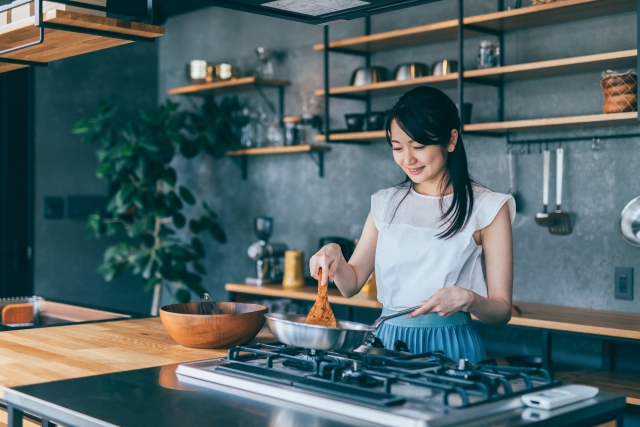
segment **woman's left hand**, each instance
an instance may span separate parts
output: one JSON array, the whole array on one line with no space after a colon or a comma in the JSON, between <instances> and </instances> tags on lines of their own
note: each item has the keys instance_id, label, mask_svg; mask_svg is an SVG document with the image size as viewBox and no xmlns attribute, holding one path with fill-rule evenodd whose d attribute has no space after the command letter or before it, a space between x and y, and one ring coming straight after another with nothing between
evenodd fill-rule
<instances>
[{"instance_id":1,"label":"woman's left hand","mask_svg":"<svg viewBox=\"0 0 640 427\"><path fill-rule=\"evenodd\" d=\"M422 302L422 306L407 316L409 318L413 318L425 314L435 313L443 317L447 317L462 310L468 311L475 295L472 291L455 286L443 288L438 290L428 299Z\"/></svg>"}]
</instances>

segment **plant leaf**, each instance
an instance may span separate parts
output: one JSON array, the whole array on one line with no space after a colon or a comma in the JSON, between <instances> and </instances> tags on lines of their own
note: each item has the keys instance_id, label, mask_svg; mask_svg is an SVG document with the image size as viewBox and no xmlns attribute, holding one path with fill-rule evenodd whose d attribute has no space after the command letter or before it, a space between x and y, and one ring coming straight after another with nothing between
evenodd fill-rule
<instances>
[{"instance_id":1,"label":"plant leaf","mask_svg":"<svg viewBox=\"0 0 640 427\"><path fill-rule=\"evenodd\" d=\"M179 229L183 228L185 226L186 222L185 216L178 212L175 212L172 217L174 225Z\"/></svg>"},{"instance_id":2,"label":"plant leaf","mask_svg":"<svg viewBox=\"0 0 640 427\"><path fill-rule=\"evenodd\" d=\"M195 237L191 239L191 244L194 249L194 250L200 257L204 257L205 255L205 251L204 246L202 242L199 238Z\"/></svg>"},{"instance_id":3,"label":"plant leaf","mask_svg":"<svg viewBox=\"0 0 640 427\"><path fill-rule=\"evenodd\" d=\"M209 226L209 230L214 239L219 243L223 244L227 242L227 238L225 233L218 223L214 223Z\"/></svg>"},{"instance_id":4,"label":"plant leaf","mask_svg":"<svg viewBox=\"0 0 640 427\"><path fill-rule=\"evenodd\" d=\"M177 179L177 175L175 169L171 168L172 167L167 167L164 172L162 176L162 180L172 187L176 185Z\"/></svg>"},{"instance_id":5,"label":"plant leaf","mask_svg":"<svg viewBox=\"0 0 640 427\"><path fill-rule=\"evenodd\" d=\"M196 201L194 196L193 195L186 187L180 185L179 189L179 193L182 198L186 203L190 205L194 205Z\"/></svg>"}]
</instances>

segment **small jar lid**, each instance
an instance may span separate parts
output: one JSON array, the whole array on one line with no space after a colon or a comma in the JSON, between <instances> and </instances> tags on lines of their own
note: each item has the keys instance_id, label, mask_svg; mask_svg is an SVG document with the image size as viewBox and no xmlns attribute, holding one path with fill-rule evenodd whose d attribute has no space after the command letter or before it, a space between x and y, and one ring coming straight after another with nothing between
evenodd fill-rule
<instances>
[{"instance_id":1,"label":"small jar lid","mask_svg":"<svg viewBox=\"0 0 640 427\"><path fill-rule=\"evenodd\" d=\"M300 117L296 116L288 116L283 118L283 122L286 123L300 123L301 119Z\"/></svg>"}]
</instances>

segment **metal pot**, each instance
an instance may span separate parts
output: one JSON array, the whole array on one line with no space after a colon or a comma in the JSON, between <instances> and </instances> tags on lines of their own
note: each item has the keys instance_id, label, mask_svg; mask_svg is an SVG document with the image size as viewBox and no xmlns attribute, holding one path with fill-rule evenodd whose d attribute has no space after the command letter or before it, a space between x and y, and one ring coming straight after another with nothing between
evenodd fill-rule
<instances>
[{"instance_id":1,"label":"metal pot","mask_svg":"<svg viewBox=\"0 0 640 427\"><path fill-rule=\"evenodd\" d=\"M408 314L420 307L416 306L377 319L371 326L355 322L339 321L336 328L306 324L306 316L291 314L267 313L265 317L272 333L282 343L307 349L341 351L351 351L360 346L370 339L372 340L375 332L383 322L393 318Z\"/></svg>"},{"instance_id":2,"label":"metal pot","mask_svg":"<svg viewBox=\"0 0 640 427\"><path fill-rule=\"evenodd\" d=\"M413 79L420 77L426 76L430 73L428 71L429 69L427 65L422 63L406 63L398 66L395 71L395 81L401 81Z\"/></svg>"},{"instance_id":3,"label":"metal pot","mask_svg":"<svg viewBox=\"0 0 640 427\"><path fill-rule=\"evenodd\" d=\"M457 72L458 68L458 62L453 60L445 60L440 61L436 62L432 67L432 76L440 76L449 74Z\"/></svg>"},{"instance_id":4,"label":"metal pot","mask_svg":"<svg viewBox=\"0 0 640 427\"><path fill-rule=\"evenodd\" d=\"M640 195L629 202L622 211L620 222L620 228L623 238L630 244L634 246L640 246Z\"/></svg>"},{"instance_id":5,"label":"metal pot","mask_svg":"<svg viewBox=\"0 0 640 427\"><path fill-rule=\"evenodd\" d=\"M387 80L388 71L386 68L378 66L371 67L361 67L356 69L352 75L351 80L351 85L356 86L361 86L365 85L379 82Z\"/></svg>"}]
</instances>

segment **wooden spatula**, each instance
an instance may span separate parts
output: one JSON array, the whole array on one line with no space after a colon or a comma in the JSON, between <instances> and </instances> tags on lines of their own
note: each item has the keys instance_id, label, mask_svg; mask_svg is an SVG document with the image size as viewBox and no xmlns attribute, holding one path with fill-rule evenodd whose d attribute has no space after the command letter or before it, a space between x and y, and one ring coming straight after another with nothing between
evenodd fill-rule
<instances>
[{"instance_id":1,"label":"wooden spatula","mask_svg":"<svg viewBox=\"0 0 640 427\"><path fill-rule=\"evenodd\" d=\"M335 317L329 303L327 294L328 288L328 284L324 286L321 285L322 281L322 271L321 268L318 272L318 295L316 301L308 315L305 323L310 324L331 327L336 327L337 325Z\"/></svg>"}]
</instances>

